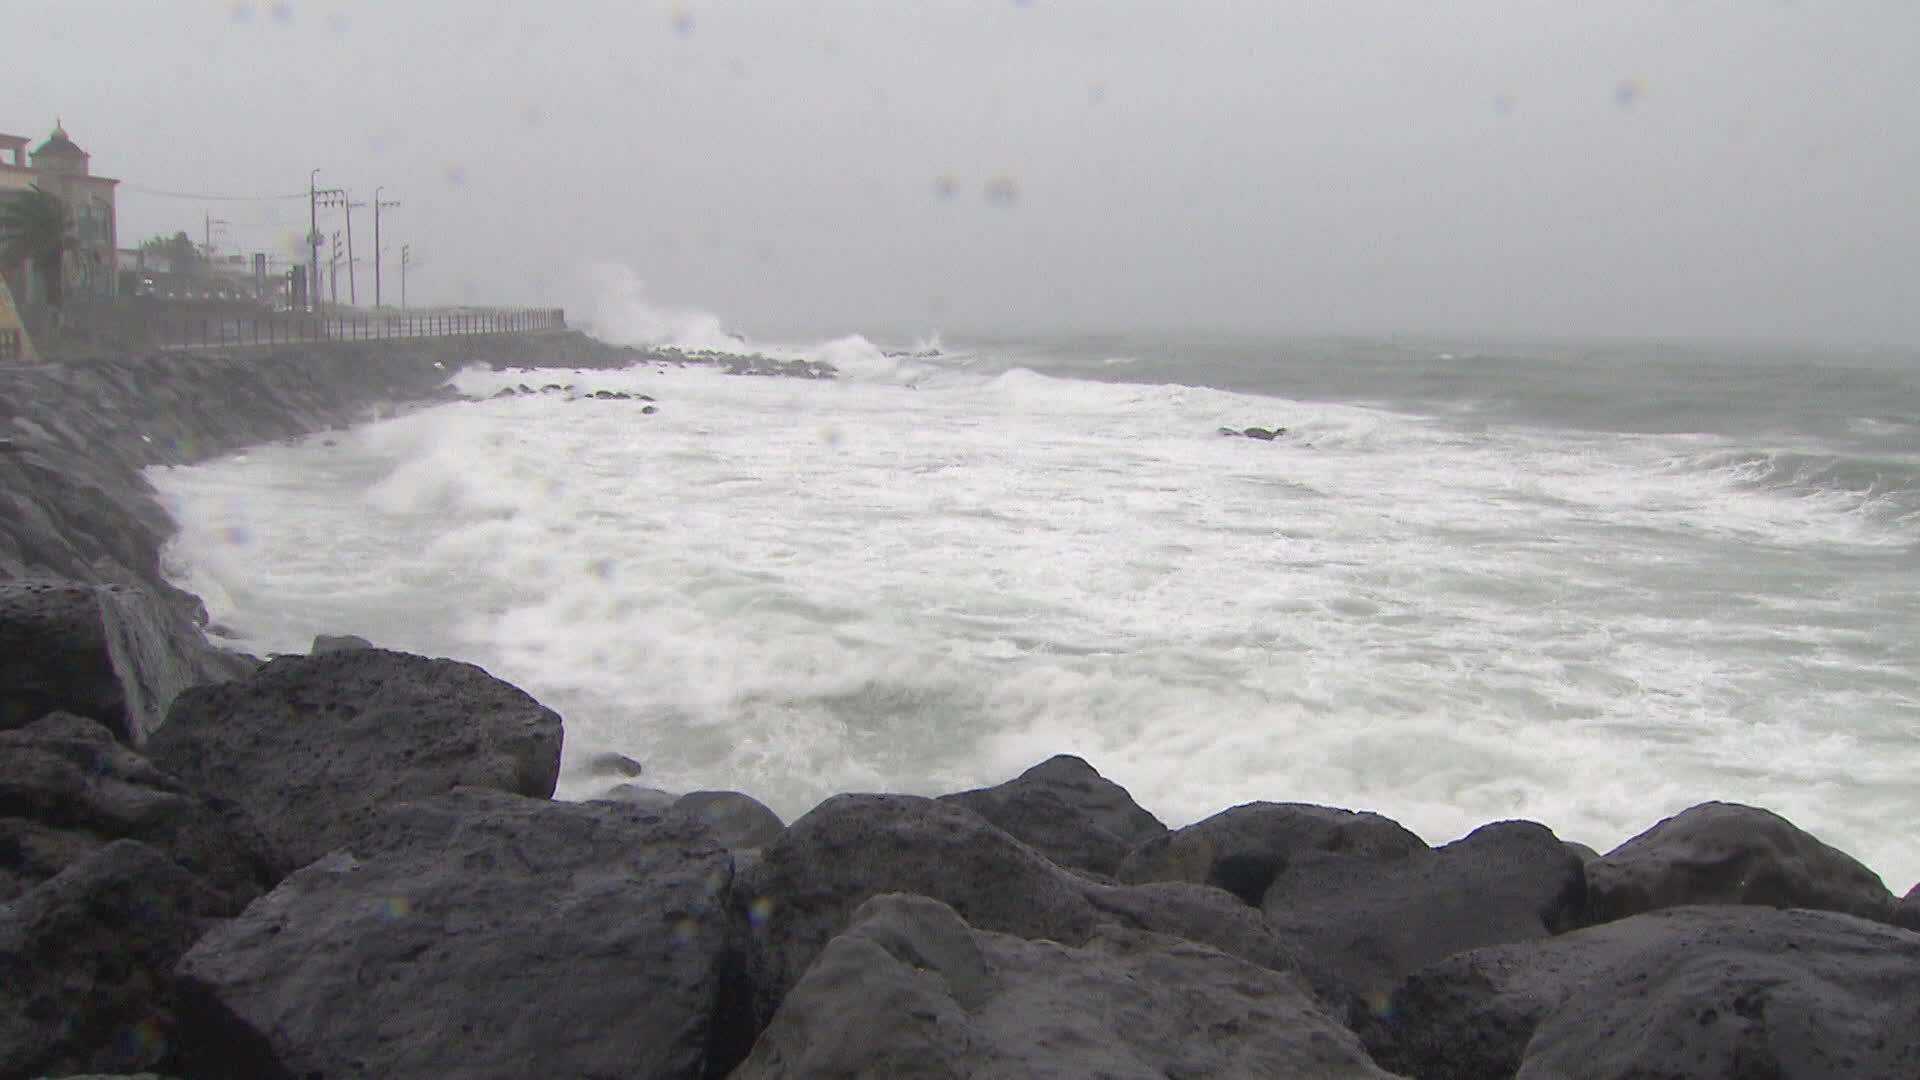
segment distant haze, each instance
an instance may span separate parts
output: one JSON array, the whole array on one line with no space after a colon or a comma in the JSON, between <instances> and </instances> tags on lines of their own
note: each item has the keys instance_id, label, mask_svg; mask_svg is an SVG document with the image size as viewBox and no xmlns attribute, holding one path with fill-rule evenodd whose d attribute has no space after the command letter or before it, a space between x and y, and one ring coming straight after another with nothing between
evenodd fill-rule
<instances>
[{"instance_id":1,"label":"distant haze","mask_svg":"<svg viewBox=\"0 0 1920 1080\"><path fill-rule=\"evenodd\" d=\"M661 305L708 309L747 333L1194 329L1242 332L1553 336L1920 345L1920 5L1908 0L1809 3L1306 0L723 0L508 3L443 0L305 2L14 0L7 5L0 130L42 140L58 115L100 173L121 178L121 246L225 218L223 248L296 253L307 201L213 201L156 194L283 195L306 191L310 169L364 201L385 185L388 302L396 300L398 244L414 246L414 302L578 302L592 263L628 265ZM372 247L369 210L353 220L363 259Z\"/></svg>"}]
</instances>

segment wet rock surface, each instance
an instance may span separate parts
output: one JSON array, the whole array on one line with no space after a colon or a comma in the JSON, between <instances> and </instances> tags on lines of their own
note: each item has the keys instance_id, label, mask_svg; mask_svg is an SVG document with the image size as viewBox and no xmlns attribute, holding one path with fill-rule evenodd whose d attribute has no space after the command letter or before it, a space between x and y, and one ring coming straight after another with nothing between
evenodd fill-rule
<instances>
[{"instance_id":1,"label":"wet rock surface","mask_svg":"<svg viewBox=\"0 0 1920 1080\"><path fill-rule=\"evenodd\" d=\"M1062 754L1033 767L1014 779L998 786L942 796L943 800L963 806L1033 847L1059 865L1109 876L1114 875L1128 852L1139 843L1168 832L1156 817L1138 806L1124 789L1108 780L1081 758Z\"/></svg>"},{"instance_id":2,"label":"wet rock surface","mask_svg":"<svg viewBox=\"0 0 1920 1080\"><path fill-rule=\"evenodd\" d=\"M1078 946L975 930L946 905L922 896L882 895L863 904L798 983L734 1077L743 1080L864 1076L1117 1078L1310 1076L1332 1080L1385 1077L1348 1033L1289 977L1176 938L1103 925Z\"/></svg>"},{"instance_id":3,"label":"wet rock surface","mask_svg":"<svg viewBox=\"0 0 1920 1080\"><path fill-rule=\"evenodd\" d=\"M162 853L134 840L116 840L0 908L0 1039L0 1078L11 1080L84 1071L129 1072L173 1062L179 1038L179 1007L170 974L178 959L228 905L209 888Z\"/></svg>"},{"instance_id":4,"label":"wet rock surface","mask_svg":"<svg viewBox=\"0 0 1920 1080\"><path fill-rule=\"evenodd\" d=\"M235 914L293 868L239 805L199 794L116 741L103 726L84 718L55 712L18 731L0 732L0 902L9 901L119 839L136 840L166 855L220 898L222 914Z\"/></svg>"},{"instance_id":5,"label":"wet rock surface","mask_svg":"<svg viewBox=\"0 0 1920 1080\"><path fill-rule=\"evenodd\" d=\"M434 799L389 808L349 845L292 875L280 887L201 940L179 965L194 1033L188 1068L192 1076L374 1076L394 1078L573 1076L692 1077L703 1075L731 929L725 906L732 863L701 826L684 818L661 818L611 803L564 804L481 790L462 790Z\"/></svg>"},{"instance_id":6,"label":"wet rock surface","mask_svg":"<svg viewBox=\"0 0 1920 1080\"><path fill-rule=\"evenodd\" d=\"M1519 1077L1523 1080L1766 1077L1791 1080L1852 1076L1888 1079L1920 1075L1920 1042L1912 1035L1920 1010L1920 936L1855 917L1827 912L1735 906L1698 906L1661 910L1547 939L1471 951L1448 958L1410 977L1363 1034L1380 1064L1418 1078Z\"/></svg>"},{"instance_id":7,"label":"wet rock surface","mask_svg":"<svg viewBox=\"0 0 1920 1080\"><path fill-rule=\"evenodd\" d=\"M1200 822L1141 843L1122 861L1118 876L1122 882L1188 881L1220 887L1258 908L1270 886L1297 854L1323 852L1365 859L1390 860L1429 850L1421 838L1379 814L1292 803L1257 802L1235 807Z\"/></svg>"},{"instance_id":8,"label":"wet rock surface","mask_svg":"<svg viewBox=\"0 0 1920 1080\"><path fill-rule=\"evenodd\" d=\"M1587 866L1590 922L1604 922L1660 908L1692 904L1749 904L1834 910L1876 919L1890 919L1896 902L1877 875L1848 855L1826 845L1771 811L1737 804L1708 801L1662 821Z\"/></svg>"},{"instance_id":9,"label":"wet rock surface","mask_svg":"<svg viewBox=\"0 0 1920 1080\"><path fill-rule=\"evenodd\" d=\"M531 697L473 665L378 649L358 649L275 659L247 680L194 688L181 695L147 748L153 761L188 784L244 806L296 864L310 861L350 840L378 808L471 785L542 798L552 795L558 774L562 736L560 717Z\"/></svg>"}]
</instances>

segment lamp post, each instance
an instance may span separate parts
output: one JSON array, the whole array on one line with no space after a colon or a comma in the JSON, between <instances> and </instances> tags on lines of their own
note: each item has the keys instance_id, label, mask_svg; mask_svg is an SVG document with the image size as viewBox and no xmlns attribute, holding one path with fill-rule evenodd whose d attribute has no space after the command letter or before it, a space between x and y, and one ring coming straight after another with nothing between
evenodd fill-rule
<instances>
[{"instance_id":1,"label":"lamp post","mask_svg":"<svg viewBox=\"0 0 1920 1080\"><path fill-rule=\"evenodd\" d=\"M411 262L410 244L402 244L401 249L401 307L403 311L407 309L406 288L407 272Z\"/></svg>"},{"instance_id":2,"label":"lamp post","mask_svg":"<svg viewBox=\"0 0 1920 1080\"><path fill-rule=\"evenodd\" d=\"M380 197L383 186L377 186L373 202L374 214L374 245L375 309L381 307L381 281L382 249L380 245L380 216L383 208L400 206L399 201L382 201Z\"/></svg>"}]
</instances>

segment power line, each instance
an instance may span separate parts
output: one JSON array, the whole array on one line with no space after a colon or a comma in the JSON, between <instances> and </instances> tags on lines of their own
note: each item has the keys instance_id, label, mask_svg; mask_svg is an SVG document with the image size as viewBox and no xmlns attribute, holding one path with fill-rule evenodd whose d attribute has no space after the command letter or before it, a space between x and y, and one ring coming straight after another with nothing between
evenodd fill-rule
<instances>
[{"instance_id":1,"label":"power line","mask_svg":"<svg viewBox=\"0 0 1920 1080\"><path fill-rule=\"evenodd\" d=\"M301 193L249 196L245 195L184 193L158 190L122 181L119 186L122 191L131 191L150 196L210 201L256 202L279 200L304 199L309 197L309 193Z\"/></svg>"}]
</instances>

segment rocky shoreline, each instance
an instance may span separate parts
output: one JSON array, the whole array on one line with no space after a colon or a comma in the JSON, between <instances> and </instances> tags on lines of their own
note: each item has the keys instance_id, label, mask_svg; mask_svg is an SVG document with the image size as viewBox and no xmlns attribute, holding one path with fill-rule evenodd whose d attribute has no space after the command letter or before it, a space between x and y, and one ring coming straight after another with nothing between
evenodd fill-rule
<instances>
[{"instance_id":1,"label":"rocky shoreline","mask_svg":"<svg viewBox=\"0 0 1920 1080\"><path fill-rule=\"evenodd\" d=\"M165 586L157 556L169 528L139 471L361 420L378 407L435 399L452 364L595 366L702 359L641 354L572 337L453 350L158 358L89 369L7 370L0 490L13 507L0 529L0 1079L133 1073L202 1080L380 1077L1009 1077L1608 1078L1920 1077L1920 889L1898 899L1861 863L1761 808L1703 802L1603 855L1563 841L1540 822L1494 822L1439 848L1380 814L1278 801L1248 803L1172 830L1082 759L1056 756L995 787L945 795L839 794L788 824L741 792L664 793L644 787L644 762L606 763L636 780L600 802L554 801L565 723L550 708L473 665L382 650L345 637L263 663L206 645L192 599Z\"/></svg>"},{"instance_id":2,"label":"rocky shoreline","mask_svg":"<svg viewBox=\"0 0 1920 1080\"><path fill-rule=\"evenodd\" d=\"M554 802L564 725L550 709L472 665L339 642L181 693L141 752L99 722L57 709L1 735L0 1078L153 1071L188 1080L315 1077L1642 1077L1910 1077L1920 1074L1920 899L1896 900L1869 869L1763 809L1709 802L1664 821L1603 857L1568 844L1537 822L1496 822L1438 848L1381 815L1281 801L1242 805L1172 830L1083 760L1057 756L996 787L941 796L839 794L788 825L739 792Z\"/></svg>"}]
</instances>

